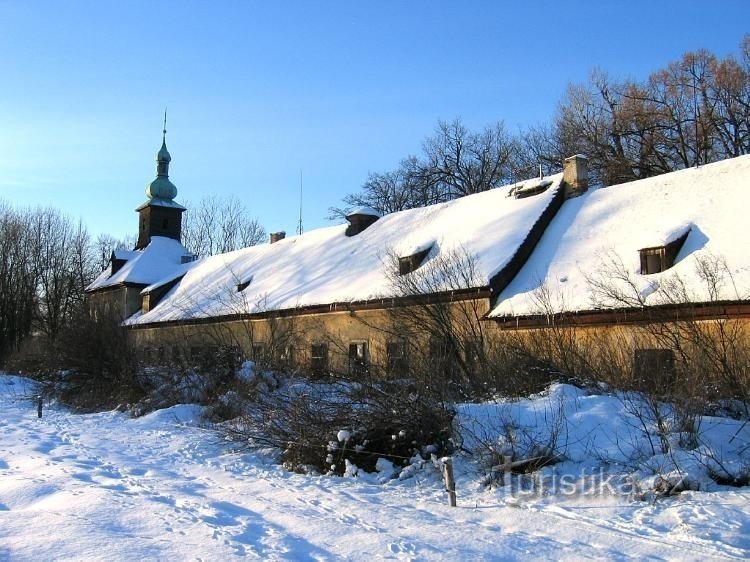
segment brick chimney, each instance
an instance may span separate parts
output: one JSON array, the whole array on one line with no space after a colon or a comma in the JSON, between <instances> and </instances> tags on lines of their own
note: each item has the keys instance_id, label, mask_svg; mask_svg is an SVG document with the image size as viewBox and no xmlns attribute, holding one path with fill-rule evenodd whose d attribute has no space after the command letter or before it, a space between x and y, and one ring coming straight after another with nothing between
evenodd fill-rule
<instances>
[{"instance_id":1,"label":"brick chimney","mask_svg":"<svg viewBox=\"0 0 750 562\"><path fill-rule=\"evenodd\" d=\"M284 239L286 234L285 231L280 231L278 232L270 233L270 243L272 244Z\"/></svg>"},{"instance_id":2,"label":"brick chimney","mask_svg":"<svg viewBox=\"0 0 750 562\"><path fill-rule=\"evenodd\" d=\"M578 154L564 159L563 172L563 181L565 184L565 199L576 197L584 193L588 187L588 158L584 155Z\"/></svg>"}]
</instances>

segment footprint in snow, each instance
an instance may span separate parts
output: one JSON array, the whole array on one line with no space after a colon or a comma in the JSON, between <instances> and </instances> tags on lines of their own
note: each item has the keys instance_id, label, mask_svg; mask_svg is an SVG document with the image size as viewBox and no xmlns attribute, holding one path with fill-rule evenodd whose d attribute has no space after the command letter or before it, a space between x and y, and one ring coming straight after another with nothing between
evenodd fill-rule
<instances>
[{"instance_id":1,"label":"footprint in snow","mask_svg":"<svg viewBox=\"0 0 750 562\"><path fill-rule=\"evenodd\" d=\"M399 556L414 556L416 553L416 548L414 544L407 542L400 542L398 543L390 543L388 547L390 552L395 555Z\"/></svg>"}]
</instances>

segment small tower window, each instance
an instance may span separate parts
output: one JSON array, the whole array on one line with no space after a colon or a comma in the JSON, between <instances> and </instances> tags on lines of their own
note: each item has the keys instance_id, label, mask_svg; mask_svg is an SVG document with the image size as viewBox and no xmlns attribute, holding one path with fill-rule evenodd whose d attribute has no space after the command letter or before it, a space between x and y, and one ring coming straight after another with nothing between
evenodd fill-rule
<instances>
[{"instance_id":1,"label":"small tower window","mask_svg":"<svg viewBox=\"0 0 750 562\"><path fill-rule=\"evenodd\" d=\"M166 230L168 229L168 220L169 219L165 218L163 220L163 229Z\"/></svg>"}]
</instances>

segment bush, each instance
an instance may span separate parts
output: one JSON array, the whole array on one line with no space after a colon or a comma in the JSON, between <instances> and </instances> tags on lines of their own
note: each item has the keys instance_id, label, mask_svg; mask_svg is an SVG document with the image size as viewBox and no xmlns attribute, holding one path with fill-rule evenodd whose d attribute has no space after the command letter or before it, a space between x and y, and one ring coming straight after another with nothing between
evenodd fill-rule
<instances>
[{"instance_id":1,"label":"bush","mask_svg":"<svg viewBox=\"0 0 750 562\"><path fill-rule=\"evenodd\" d=\"M133 403L145 396L146 388L138 352L128 331L120 325L120 318L114 313L98 310L96 315L91 315L85 307L81 307L62 330L54 341L45 340L37 346L38 351L18 357L14 363L18 370L41 381L45 393L78 410L89 411L108 409L123 403Z\"/></svg>"},{"instance_id":2,"label":"bush","mask_svg":"<svg viewBox=\"0 0 750 562\"><path fill-rule=\"evenodd\" d=\"M233 422L231 432L258 446L271 446L281 451L281 461L290 469L300 471L314 470L323 473L344 474L347 462L367 471L375 470L379 458L386 458L398 466L405 466L417 454L447 454L452 451L451 424L454 414L453 409L404 383L343 383L323 384L289 381L278 389L260 393L250 411Z\"/></svg>"}]
</instances>

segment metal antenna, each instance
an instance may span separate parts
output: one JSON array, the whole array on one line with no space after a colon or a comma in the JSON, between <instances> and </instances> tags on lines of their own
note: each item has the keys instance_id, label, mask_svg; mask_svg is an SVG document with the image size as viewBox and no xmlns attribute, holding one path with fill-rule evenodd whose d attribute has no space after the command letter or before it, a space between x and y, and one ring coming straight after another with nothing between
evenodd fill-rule
<instances>
[{"instance_id":1,"label":"metal antenna","mask_svg":"<svg viewBox=\"0 0 750 562\"><path fill-rule=\"evenodd\" d=\"M297 229L297 234L301 235L303 232L302 206L302 170L300 170L300 187L299 210L299 217Z\"/></svg>"},{"instance_id":2,"label":"metal antenna","mask_svg":"<svg viewBox=\"0 0 750 562\"><path fill-rule=\"evenodd\" d=\"M692 68L693 92L693 104L695 124L695 149L696 153L695 160L695 166L699 168L700 162L700 154L699 131L699 119L700 115L697 98L696 71L694 62Z\"/></svg>"}]
</instances>

